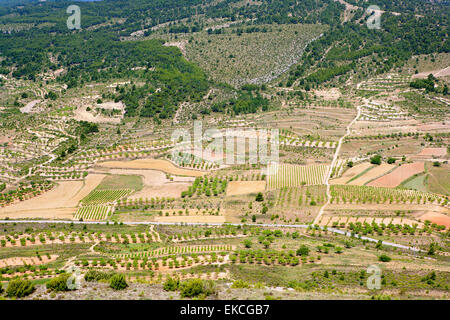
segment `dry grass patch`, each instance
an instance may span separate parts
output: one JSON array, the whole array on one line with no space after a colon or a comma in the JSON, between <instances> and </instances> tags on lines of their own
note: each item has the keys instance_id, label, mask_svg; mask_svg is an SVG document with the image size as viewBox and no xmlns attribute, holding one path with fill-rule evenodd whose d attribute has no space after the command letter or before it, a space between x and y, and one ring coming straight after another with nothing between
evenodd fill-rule
<instances>
[{"instance_id":1,"label":"dry grass patch","mask_svg":"<svg viewBox=\"0 0 450 320\"><path fill-rule=\"evenodd\" d=\"M58 255L51 255L50 258L45 255L40 258L36 257L15 257L11 258L3 259L0 260L0 266L1 268L11 266L32 265L38 265L47 263L56 260L58 257Z\"/></svg>"},{"instance_id":2,"label":"dry grass patch","mask_svg":"<svg viewBox=\"0 0 450 320\"><path fill-rule=\"evenodd\" d=\"M329 184L345 184L351 179L357 176L372 166L373 165L368 162L363 162L363 163L356 165L344 172L344 174L340 177L336 179L331 180Z\"/></svg>"},{"instance_id":3,"label":"dry grass patch","mask_svg":"<svg viewBox=\"0 0 450 320\"><path fill-rule=\"evenodd\" d=\"M185 176L192 176L196 177L198 176L202 176L206 173L201 171L195 170L185 169L177 167L172 163L170 161L158 159L136 159L138 160L124 161L109 161L103 162L98 164L99 166L108 168L125 169L150 169L162 171L169 174Z\"/></svg>"},{"instance_id":4,"label":"dry grass patch","mask_svg":"<svg viewBox=\"0 0 450 320\"><path fill-rule=\"evenodd\" d=\"M31 199L9 206L0 209L0 217L21 218L71 218L80 200L87 196L103 179L106 176L102 174L91 174L86 177L85 181L70 181L60 182L57 187L43 194Z\"/></svg>"},{"instance_id":5,"label":"dry grass patch","mask_svg":"<svg viewBox=\"0 0 450 320\"><path fill-rule=\"evenodd\" d=\"M133 194L132 196L128 197L130 199L149 198L180 198L182 192L189 188L192 185L189 183L166 183L159 186L146 186L140 191Z\"/></svg>"},{"instance_id":6,"label":"dry grass patch","mask_svg":"<svg viewBox=\"0 0 450 320\"><path fill-rule=\"evenodd\" d=\"M425 148L417 155L420 156L434 156L438 157L445 156L447 153L447 149L445 148Z\"/></svg>"},{"instance_id":7,"label":"dry grass patch","mask_svg":"<svg viewBox=\"0 0 450 320\"><path fill-rule=\"evenodd\" d=\"M227 187L226 194L228 196L241 195L245 194L262 192L264 191L266 186L266 182L264 181L233 181L229 182Z\"/></svg>"},{"instance_id":8,"label":"dry grass patch","mask_svg":"<svg viewBox=\"0 0 450 320\"><path fill-rule=\"evenodd\" d=\"M395 168L395 165L384 163L380 165L373 168L368 171L363 175L348 183L350 185L362 186L368 182L381 176L385 174L391 170Z\"/></svg>"}]
</instances>

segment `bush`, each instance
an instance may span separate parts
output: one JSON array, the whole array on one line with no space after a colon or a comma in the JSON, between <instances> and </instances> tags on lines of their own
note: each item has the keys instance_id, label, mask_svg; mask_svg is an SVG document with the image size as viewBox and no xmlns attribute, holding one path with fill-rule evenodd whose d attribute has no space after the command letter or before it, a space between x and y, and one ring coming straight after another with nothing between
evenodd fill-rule
<instances>
[{"instance_id":1,"label":"bush","mask_svg":"<svg viewBox=\"0 0 450 320\"><path fill-rule=\"evenodd\" d=\"M429 249L427 253L429 255L434 255L436 250L435 248L435 244L433 243L431 243L429 247Z\"/></svg>"},{"instance_id":2,"label":"bush","mask_svg":"<svg viewBox=\"0 0 450 320\"><path fill-rule=\"evenodd\" d=\"M252 244L251 240L247 239L243 241L244 246L247 248L251 248Z\"/></svg>"},{"instance_id":3,"label":"bush","mask_svg":"<svg viewBox=\"0 0 450 320\"><path fill-rule=\"evenodd\" d=\"M262 193L260 191L257 195L255 200L259 202L260 202L264 201L264 198Z\"/></svg>"},{"instance_id":4,"label":"bush","mask_svg":"<svg viewBox=\"0 0 450 320\"><path fill-rule=\"evenodd\" d=\"M174 279L170 277L168 277L163 286L163 289L166 291L175 291L179 288L180 284L179 280L178 279Z\"/></svg>"},{"instance_id":5,"label":"bush","mask_svg":"<svg viewBox=\"0 0 450 320\"><path fill-rule=\"evenodd\" d=\"M241 280L236 280L236 282L235 280L231 286L231 288L250 288L250 286L248 282Z\"/></svg>"},{"instance_id":6,"label":"bush","mask_svg":"<svg viewBox=\"0 0 450 320\"><path fill-rule=\"evenodd\" d=\"M370 163L373 164L380 165L381 163L381 157L380 155L376 155L370 158Z\"/></svg>"},{"instance_id":7,"label":"bush","mask_svg":"<svg viewBox=\"0 0 450 320\"><path fill-rule=\"evenodd\" d=\"M21 298L29 295L34 292L35 288L33 284L28 280L18 278L9 282L6 292L8 297L14 297Z\"/></svg>"},{"instance_id":8,"label":"bush","mask_svg":"<svg viewBox=\"0 0 450 320\"><path fill-rule=\"evenodd\" d=\"M396 159L391 157L389 158L388 158L387 162L388 164L392 164L396 162Z\"/></svg>"},{"instance_id":9,"label":"bush","mask_svg":"<svg viewBox=\"0 0 450 320\"><path fill-rule=\"evenodd\" d=\"M305 256L309 255L309 248L307 246L303 245L297 250L296 254L299 256Z\"/></svg>"},{"instance_id":10,"label":"bush","mask_svg":"<svg viewBox=\"0 0 450 320\"><path fill-rule=\"evenodd\" d=\"M379 261L383 262L387 262L391 261L391 258L388 256L384 254L383 254L379 256L378 259Z\"/></svg>"},{"instance_id":11,"label":"bush","mask_svg":"<svg viewBox=\"0 0 450 320\"><path fill-rule=\"evenodd\" d=\"M391 300L391 296L387 295L386 295L380 294L382 295L375 295L371 297L371 300Z\"/></svg>"},{"instance_id":12,"label":"bush","mask_svg":"<svg viewBox=\"0 0 450 320\"><path fill-rule=\"evenodd\" d=\"M128 285L123 274L116 274L110 278L110 287L115 290L122 290L128 287Z\"/></svg>"},{"instance_id":13,"label":"bush","mask_svg":"<svg viewBox=\"0 0 450 320\"><path fill-rule=\"evenodd\" d=\"M214 293L215 292L214 283L213 281L204 281L201 279L191 279L184 281L180 286L180 293L181 297L190 297L188 298L203 296L207 296Z\"/></svg>"},{"instance_id":14,"label":"bush","mask_svg":"<svg viewBox=\"0 0 450 320\"><path fill-rule=\"evenodd\" d=\"M46 287L48 290L58 292L64 291L68 291L70 290L67 284L67 281L71 275L69 274L63 274L59 276L55 278L54 278L47 282Z\"/></svg>"},{"instance_id":15,"label":"bush","mask_svg":"<svg viewBox=\"0 0 450 320\"><path fill-rule=\"evenodd\" d=\"M85 275L84 277L85 281L90 282L103 280L107 280L112 279L110 278L116 274L112 272L104 272L96 270L89 270Z\"/></svg>"},{"instance_id":16,"label":"bush","mask_svg":"<svg viewBox=\"0 0 450 320\"><path fill-rule=\"evenodd\" d=\"M433 166L436 167L440 167L441 165L441 163L437 161L435 161L434 163L433 161Z\"/></svg>"}]
</instances>

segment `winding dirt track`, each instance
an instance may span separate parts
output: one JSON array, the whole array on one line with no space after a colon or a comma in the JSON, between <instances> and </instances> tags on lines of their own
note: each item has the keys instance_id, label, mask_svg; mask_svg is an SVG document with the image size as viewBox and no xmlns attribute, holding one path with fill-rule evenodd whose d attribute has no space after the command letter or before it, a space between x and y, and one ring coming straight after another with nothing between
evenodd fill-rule
<instances>
[{"instance_id":1,"label":"winding dirt track","mask_svg":"<svg viewBox=\"0 0 450 320\"><path fill-rule=\"evenodd\" d=\"M315 219L313 223L317 225L323 213L325 208L329 205L331 197L330 188L330 184L329 182L332 170L332 169L336 164L340 149L345 138L347 136L351 133L350 129L353 124L357 121L361 114L361 107L359 104L357 107L357 114L354 119L350 122L346 128L346 133L340 138L331 164L328 168L328 172L326 177L325 182L327 189L326 191L327 195L327 201L320 209L318 214Z\"/></svg>"}]
</instances>

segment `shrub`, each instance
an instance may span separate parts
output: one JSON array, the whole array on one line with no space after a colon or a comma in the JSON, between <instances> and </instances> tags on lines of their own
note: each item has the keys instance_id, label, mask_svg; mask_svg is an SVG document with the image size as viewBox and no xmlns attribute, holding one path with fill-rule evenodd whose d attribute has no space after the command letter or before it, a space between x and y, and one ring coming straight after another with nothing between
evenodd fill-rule
<instances>
[{"instance_id":1,"label":"shrub","mask_svg":"<svg viewBox=\"0 0 450 320\"><path fill-rule=\"evenodd\" d=\"M180 293L181 297L188 297L193 298L191 297L207 296L214 293L215 292L214 283L213 281L204 281L201 279L191 279L184 281L180 286Z\"/></svg>"},{"instance_id":2,"label":"shrub","mask_svg":"<svg viewBox=\"0 0 450 320\"><path fill-rule=\"evenodd\" d=\"M257 195L255 200L259 202L260 202L264 201L264 198L262 193L260 191Z\"/></svg>"},{"instance_id":3,"label":"shrub","mask_svg":"<svg viewBox=\"0 0 450 320\"><path fill-rule=\"evenodd\" d=\"M248 282L241 280L236 280L236 282L235 280L231 286L231 288L250 288L250 286Z\"/></svg>"},{"instance_id":4,"label":"shrub","mask_svg":"<svg viewBox=\"0 0 450 320\"><path fill-rule=\"evenodd\" d=\"M251 240L247 239L243 241L244 246L247 248L251 248L252 244Z\"/></svg>"},{"instance_id":5,"label":"shrub","mask_svg":"<svg viewBox=\"0 0 450 320\"><path fill-rule=\"evenodd\" d=\"M170 277L168 277L163 286L163 289L166 291L175 291L179 288L180 284L179 280L178 279L174 279Z\"/></svg>"},{"instance_id":6,"label":"shrub","mask_svg":"<svg viewBox=\"0 0 450 320\"><path fill-rule=\"evenodd\" d=\"M433 243L431 243L429 247L429 249L427 253L429 255L434 255L436 250L435 249L435 244Z\"/></svg>"},{"instance_id":7,"label":"shrub","mask_svg":"<svg viewBox=\"0 0 450 320\"><path fill-rule=\"evenodd\" d=\"M21 298L26 296L29 295L34 292L35 288L34 286L29 280L23 279L18 278L9 282L6 292L8 297L14 297Z\"/></svg>"},{"instance_id":8,"label":"shrub","mask_svg":"<svg viewBox=\"0 0 450 320\"><path fill-rule=\"evenodd\" d=\"M391 157L389 158L388 158L387 162L388 164L392 164L396 162L396 159Z\"/></svg>"},{"instance_id":9,"label":"shrub","mask_svg":"<svg viewBox=\"0 0 450 320\"><path fill-rule=\"evenodd\" d=\"M303 245L296 251L296 254L299 256L305 256L309 255L309 248L307 246Z\"/></svg>"},{"instance_id":10,"label":"shrub","mask_svg":"<svg viewBox=\"0 0 450 320\"><path fill-rule=\"evenodd\" d=\"M71 275L69 274L63 274L59 276L55 278L54 278L47 282L46 287L48 290L57 292L64 291L68 291L70 290L67 284L67 281Z\"/></svg>"},{"instance_id":11,"label":"shrub","mask_svg":"<svg viewBox=\"0 0 450 320\"><path fill-rule=\"evenodd\" d=\"M383 262L387 262L391 261L391 258L388 256L384 254L383 254L379 256L378 259L379 261Z\"/></svg>"},{"instance_id":12,"label":"shrub","mask_svg":"<svg viewBox=\"0 0 450 320\"><path fill-rule=\"evenodd\" d=\"M89 270L85 275L84 277L85 281L90 282L103 280L107 280L112 279L110 278L116 274L112 272L104 272L96 270Z\"/></svg>"},{"instance_id":13,"label":"shrub","mask_svg":"<svg viewBox=\"0 0 450 320\"><path fill-rule=\"evenodd\" d=\"M370 163L373 164L380 165L381 163L381 157L380 155L376 155L370 158Z\"/></svg>"},{"instance_id":14,"label":"shrub","mask_svg":"<svg viewBox=\"0 0 450 320\"><path fill-rule=\"evenodd\" d=\"M115 290L122 290L128 287L128 285L123 274L116 274L110 278L110 287Z\"/></svg>"},{"instance_id":15,"label":"shrub","mask_svg":"<svg viewBox=\"0 0 450 320\"><path fill-rule=\"evenodd\" d=\"M391 296L387 295L386 295L380 294L382 295L375 295L371 297L371 300L391 300Z\"/></svg>"}]
</instances>

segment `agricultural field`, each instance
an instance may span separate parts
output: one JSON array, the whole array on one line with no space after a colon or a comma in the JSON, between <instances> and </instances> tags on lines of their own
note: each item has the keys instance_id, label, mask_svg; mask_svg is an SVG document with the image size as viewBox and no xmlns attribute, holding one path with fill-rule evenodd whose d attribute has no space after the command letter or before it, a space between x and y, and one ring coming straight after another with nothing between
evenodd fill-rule
<instances>
[{"instance_id":1,"label":"agricultural field","mask_svg":"<svg viewBox=\"0 0 450 320\"><path fill-rule=\"evenodd\" d=\"M325 176L328 169L327 165L315 165L307 166L287 165L283 165L275 166L274 164L273 168L268 169L271 171L275 171L274 174L269 174L267 177L267 186L268 190L278 189L285 187L298 187L304 185L311 185L324 184Z\"/></svg>"},{"instance_id":2,"label":"agricultural field","mask_svg":"<svg viewBox=\"0 0 450 320\"><path fill-rule=\"evenodd\" d=\"M74 219L78 220L89 221L95 221L106 220L110 211L110 207L106 206L105 206L86 205L88 206L83 206L79 208L75 214Z\"/></svg>"},{"instance_id":3,"label":"agricultural field","mask_svg":"<svg viewBox=\"0 0 450 320\"><path fill-rule=\"evenodd\" d=\"M130 189L117 189L109 190L105 189L103 190L96 190L92 191L89 195L82 199L81 202L84 205L105 204L110 203L125 197L133 191Z\"/></svg>"},{"instance_id":4,"label":"agricultural field","mask_svg":"<svg viewBox=\"0 0 450 320\"><path fill-rule=\"evenodd\" d=\"M433 193L426 193L414 190L399 189L395 189L383 187L356 186L346 185L333 185L331 188L331 202L340 203L340 202L347 203L404 203L431 204L436 203L445 205L449 202L447 198Z\"/></svg>"},{"instance_id":5,"label":"agricultural field","mask_svg":"<svg viewBox=\"0 0 450 320\"><path fill-rule=\"evenodd\" d=\"M374 180L367 184L368 186L393 187L397 187L403 181L407 179L424 171L424 162L417 162L409 164L405 164L397 168L385 175L379 178Z\"/></svg>"},{"instance_id":6,"label":"agricultural field","mask_svg":"<svg viewBox=\"0 0 450 320\"><path fill-rule=\"evenodd\" d=\"M91 225L87 227L56 224L51 232L47 231L51 224L38 226L19 224L15 226L7 224L2 229L1 239L7 239L9 254L0 253L1 282L8 282L17 274L35 284L35 290L27 299L44 294L46 283L59 276L67 258L74 255L73 265L85 275L80 280L84 285L78 289L66 291L64 296L75 299L83 292L95 298L94 288L101 292L111 290L101 284L97 279L108 279L114 274L124 274L128 287L123 293L139 289L153 296L159 290L164 297L166 285L172 279L185 280L195 278L215 281L217 293L226 296L240 295L240 286L254 289L249 297L257 298L264 294L260 290L276 286L294 288L289 294L292 300L313 294L319 288L328 289L321 293L322 297L332 297L343 288L358 287L358 293L348 293L348 298L369 299L375 294L360 284L367 279L367 274L361 272L367 261L382 263L386 281L385 288L377 294L391 295L398 290L405 290L405 295L412 299L426 296L424 289L441 298L445 297L449 271L444 261L433 258L424 259L401 250L394 250L388 246L379 246L375 243L367 243L357 237L350 238L312 227L303 229L223 226L217 227L191 226L161 226ZM367 235L389 229L389 235L402 234L410 226L405 223L389 223L389 218L382 221L361 223L357 221L346 226L355 232ZM406 232L424 233L432 239L438 230L425 223ZM10 245L14 238L26 229L28 233L16 239L36 238L38 244ZM435 274L432 282L420 281L429 276L431 265ZM387 262L380 262L380 256L387 256ZM87 248L93 243L97 243L92 251ZM275 296L284 297L285 293L279 291Z\"/></svg>"},{"instance_id":7,"label":"agricultural field","mask_svg":"<svg viewBox=\"0 0 450 320\"><path fill-rule=\"evenodd\" d=\"M448 4L444 1L375 1L382 11L381 29L368 31L366 5L357 0L285 1L254 0L78 1L82 14L82 30L67 31L66 14L60 2L6 0L0 6L0 299L59 300L222 300L449 300L450 272L450 154ZM379 286L374 288L369 281L379 274Z\"/></svg>"}]
</instances>

